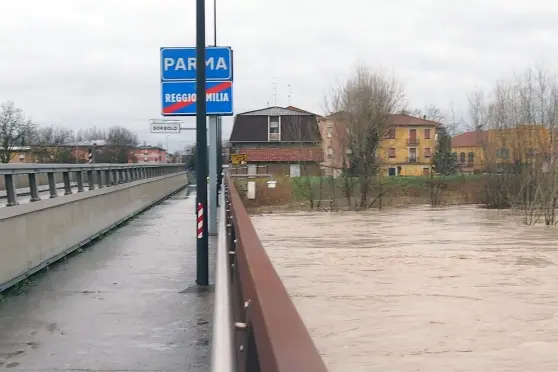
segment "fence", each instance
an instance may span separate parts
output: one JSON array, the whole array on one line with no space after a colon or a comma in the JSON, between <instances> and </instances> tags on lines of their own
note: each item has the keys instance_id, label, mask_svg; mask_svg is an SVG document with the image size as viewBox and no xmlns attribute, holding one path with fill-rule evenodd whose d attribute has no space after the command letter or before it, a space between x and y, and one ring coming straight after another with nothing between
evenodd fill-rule
<instances>
[{"instance_id":1,"label":"fence","mask_svg":"<svg viewBox=\"0 0 558 372\"><path fill-rule=\"evenodd\" d=\"M172 174L184 171L184 164L159 164L155 165L137 164L92 164L82 165L60 164L7 164L0 166L0 174L3 178L8 207L18 205L18 186L24 185L29 187L25 192L29 194L31 203L40 200L40 192L47 190L50 198L58 197L58 179L62 178L62 187L66 196L74 193L73 186L77 187L77 192L85 192L84 184L90 190L106 187L138 180ZM43 191L39 181L39 177L43 178L46 174L47 186ZM84 175L87 177L84 183Z\"/></svg>"},{"instance_id":2,"label":"fence","mask_svg":"<svg viewBox=\"0 0 558 372\"><path fill-rule=\"evenodd\" d=\"M327 372L326 367L292 301L264 249L231 178L227 176L224 188L224 205L226 209L221 211L221 218L217 257L216 300L213 338L213 355L212 368L214 372L243 371L258 372Z\"/></svg>"}]
</instances>

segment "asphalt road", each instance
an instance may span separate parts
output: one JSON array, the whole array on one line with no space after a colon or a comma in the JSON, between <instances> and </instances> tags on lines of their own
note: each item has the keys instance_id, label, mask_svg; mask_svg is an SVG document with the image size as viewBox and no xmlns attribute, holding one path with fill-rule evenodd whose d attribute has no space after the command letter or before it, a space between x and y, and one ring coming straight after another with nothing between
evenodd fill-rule
<instances>
[{"instance_id":1,"label":"asphalt road","mask_svg":"<svg viewBox=\"0 0 558 372\"><path fill-rule=\"evenodd\" d=\"M212 291L198 291L195 285L195 229L194 200L182 193L141 215L88 248L34 278L32 283L21 291L11 290L0 304L0 370L45 372L76 371L110 371L114 372L135 371L208 371L210 359L213 295ZM211 275L213 279L214 251L212 246L209 253L212 260Z\"/></svg>"}]
</instances>

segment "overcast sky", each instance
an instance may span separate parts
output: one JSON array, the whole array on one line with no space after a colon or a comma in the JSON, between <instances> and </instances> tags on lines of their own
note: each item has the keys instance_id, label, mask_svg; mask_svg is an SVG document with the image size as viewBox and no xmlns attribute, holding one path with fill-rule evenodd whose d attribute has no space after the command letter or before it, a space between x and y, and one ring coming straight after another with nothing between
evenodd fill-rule
<instances>
[{"instance_id":1,"label":"overcast sky","mask_svg":"<svg viewBox=\"0 0 558 372\"><path fill-rule=\"evenodd\" d=\"M343 0L218 0L218 44L232 46L235 52L235 113L257 109L273 103L272 82L276 80L278 106L290 104L323 114L323 97L335 80L347 76L359 60L374 68L383 67L394 71L402 79L410 106L419 109L430 103L446 109L453 102L460 111L466 111L466 93L478 87L490 87L496 79L537 62L550 66L558 64L558 2L554 0L471 0L464 2L441 0ZM160 117L159 48L163 46L195 46L195 0L0 0L0 101L12 100L38 123L63 125L74 128L121 125L137 131L141 139L166 144L166 135L148 136L148 119ZM193 132L170 137L171 151L192 141ZM212 3L208 0L208 44L213 41ZM232 119L228 119L225 131L228 136ZM292 95L288 102L289 84Z\"/></svg>"}]
</instances>

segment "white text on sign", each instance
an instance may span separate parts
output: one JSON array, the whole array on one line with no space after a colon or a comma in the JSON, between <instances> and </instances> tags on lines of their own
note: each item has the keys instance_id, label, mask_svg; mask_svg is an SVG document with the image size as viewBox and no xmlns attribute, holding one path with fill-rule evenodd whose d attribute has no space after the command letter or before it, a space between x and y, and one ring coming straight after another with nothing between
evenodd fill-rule
<instances>
[{"instance_id":1,"label":"white text on sign","mask_svg":"<svg viewBox=\"0 0 558 372\"><path fill-rule=\"evenodd\" d=\"M165 103L189 102L196 102L196 93L185 93L183 94L165 94ZM206 102L229 102L230 98L228 93L224 93L206 93Z\"/></svg>"},{"instance_id":2,"label":"white text on sign","mask_svg":"<svg viewBox=\"0 0 558 372\"><path fill-rule=\"evenodd\" d=\"M196 57L184 58L168 58L164 58L163 66L165 71L171 70L178 71L185 71L196 70ZM211 70L222 70L227 71L228 69L225 58L222 57L216 58L211 57L206 60L206 66Z\"/></svg>"}]
</instances>

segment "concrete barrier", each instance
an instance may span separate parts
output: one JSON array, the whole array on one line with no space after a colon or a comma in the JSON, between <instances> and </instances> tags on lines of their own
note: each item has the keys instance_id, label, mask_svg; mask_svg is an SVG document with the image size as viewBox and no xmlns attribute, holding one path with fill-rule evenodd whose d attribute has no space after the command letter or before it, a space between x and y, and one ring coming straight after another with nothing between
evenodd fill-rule
<instances>
[{"instance_id":1,"label":"concrete barrier","mask_svg":"<svg viewBox=\"0 0 558 372\"><path fill-rule=\"evenodd\" d=\"M168 175L140 180L85 192L0 209L0 291L4 290L84 245L146 209L180 190L186 186L186 172L181 172Z\"/></svg>"}]
</instances>

